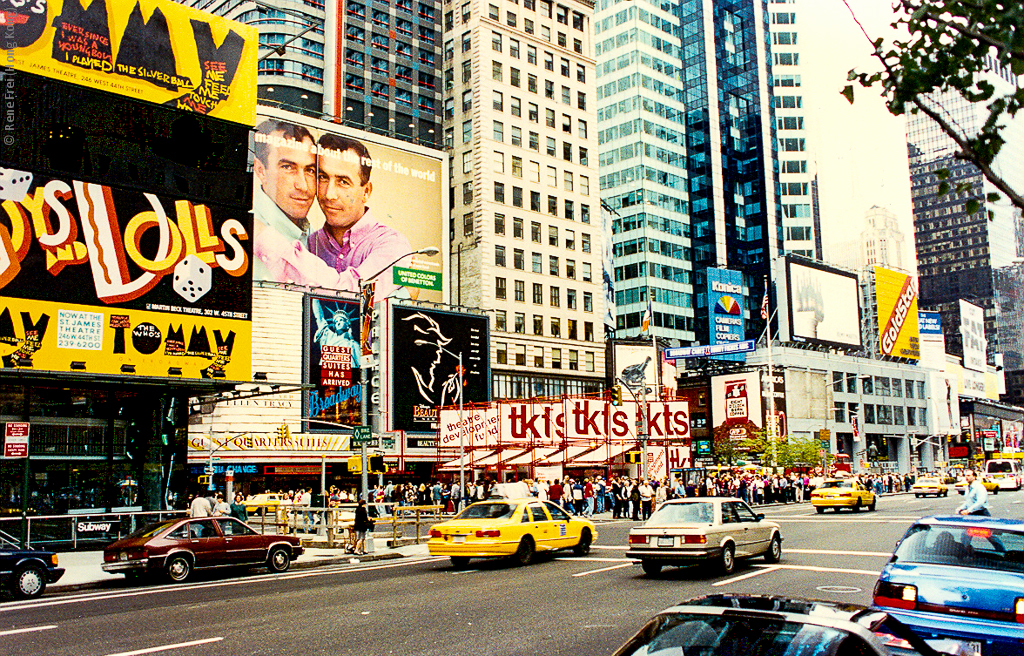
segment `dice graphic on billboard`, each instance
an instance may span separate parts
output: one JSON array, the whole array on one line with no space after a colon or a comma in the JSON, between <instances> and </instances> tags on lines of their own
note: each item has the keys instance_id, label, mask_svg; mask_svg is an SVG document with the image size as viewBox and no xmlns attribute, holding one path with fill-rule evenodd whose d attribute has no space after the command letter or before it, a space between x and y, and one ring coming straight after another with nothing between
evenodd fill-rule
<instances>
[{"instance_id":1,"label":"dice graphic on billboard","mask_svg":"<svg viewBox=\"0 0 1024 656\"><path fill-rule=\"evenodd\" d=\"M9 201L19 202L24 199L33 180L33 176L31 173L14 169L0 168L0 201Z\"/></svg>"},{"instance_id":2,"label":"dice graphic on billboard","mask_svg":"<svg viewBox=\"0 0 1024 656\"><path fill-rule=\"evenodd\" d=\"M212 287L212 268L193 254L185 257L174 268L173 288L181 296L188 301L193 303L210 291Z\"/></svg>"}]
</instances>

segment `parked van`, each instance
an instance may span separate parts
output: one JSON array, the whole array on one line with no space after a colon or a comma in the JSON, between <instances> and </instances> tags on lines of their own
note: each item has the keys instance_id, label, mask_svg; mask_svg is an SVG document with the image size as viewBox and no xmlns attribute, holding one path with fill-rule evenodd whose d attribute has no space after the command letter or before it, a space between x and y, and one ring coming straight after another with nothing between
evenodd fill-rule
<instances>
[{"instance_id":1,"label":"parked van","mask_svg":"<svg viewBox=\"0 0 1024 656\"><path fill-rule=\"evenodd\" d=\"M1020 490L1022 483L1021 462L1014 459L994 459L987 461L985 471L988 476L999 485L1000 489Z\"/></svg>"}]
</instances>

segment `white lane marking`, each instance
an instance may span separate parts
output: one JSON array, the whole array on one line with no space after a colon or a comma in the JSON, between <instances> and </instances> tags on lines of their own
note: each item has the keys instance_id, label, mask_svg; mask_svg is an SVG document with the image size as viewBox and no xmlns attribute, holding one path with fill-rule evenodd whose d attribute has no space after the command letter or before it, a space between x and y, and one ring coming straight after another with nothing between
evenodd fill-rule
<instances>
[{"instance_id":1,"label":"white lane marking","mask_svg":"<svg viewBox=\"0 0 1024 656\"><path fill-rule=\"evenodd\" d=\"M628 545L592 545L590 549L597 550L623 550L628 549Z\"/></svg>"},{"instance_id":2,"label":"white lane marking","mask_svg":"<svg viewBox=\"0 0 1024 656\"><path fill-rule=\"evenodd\" d=\"M826 573L842 573L867 575L877 577L880 573L880 571L840 568L809 566L777 564L775 565L754 565L754 567L761 568L768 568L785 569Z\"/></svg>"},{"instance_id":3,"label":"white lane marking","mask_svg":"<svg viewBox=\"0 0 1024 656\"><path fill-rule=\"evenodd\" d=\"M809 549L787 548L785 553L812 554L835 555L866 556L889 557L893 554L889 552L857 551L827 550L821 549Z\"/></svg>"},{"instance_id":4,"label":"white lane marking","mask_svg":"<svg viewBox=\"0 0 1024 656\"><path fill-rule=\"evenodd\" d=\"M777 518L781 522L798 522L807 523L811 522L828 523L875 523L898 524L905 524L909 521L915 520L920 518L920 516L895 518L890 516L888 519L869 519L837 518L833 517L812 519L813 518Z\"/></svg>"},{"instance_id":5,"label":"white lane marking","mask_svg":"<svg viewBox=\"0 0 1024 656\"><path fill-rule=\"evenodd\" d=\"M46 625L42 626L33 627L9 630L5 631L0 631L0 636L4 636L25 633L48 630L57 628L57 625Z\"/></svg>"},{"instance_id":6,"label":"white lane marking","mask_svg":"<svg viewBox=\"0 0 1024 656\"><path fill-rule=\"evenodd\" d=\"M223 637L216 637L207 639L193 641L181 643L171 644L126 652L121 652L113 654L107 656L134 656L159 652L211 643L220 641L224 639Z\"/></svg>"},{"instance_id":7,"label":"white lane marking","mask_svg":"<svg viewBox=\"0 0 1024 656\"><path fill-rule=\"evenodd\" d=\"M573 574L572 577L579 577L610 571L627 567L632 567L634 564L632 560L628 562L622 563L608 567Z\"/></svg>"},{"instance_id":8,"label":"white lane marking","mask_svg":"<svg viewBox=\"0 0 1024 656\"><path fill-rule=\"evenodd\" d=\"M0 613L15 610L53 606L58 606L100 600L137 597L196 589L219 587L226 587L271 581L329 575L341 573L368 571L393 568L419 564L426 562L444 560L445 557L420 557L402 558L400 562L377 565L369 564L357 567L345 566L325 566L296 573L266 576L256 576L225 581L163 586L157 588L134 590L126 592L104 592L88 593L64 598L35 600L30 602L19 602L0 605Z\"/></svg>"},{"instance_id":9,"label":"white lane marking","mask_svg":"<svg viewBox=\"0 0 1024 656\"><path fill-rule=\"evenodd\" d=\"M558 561L578 562L617 563L626 560L630 562L635 562L631 559L602 557L557 557Z\"/></svg>"},{"instance_id":10,"label":"white lane marking","mask_svg":"<svg viewBox=\"0 0 1024 656\"><path fill-rule=\"evenodd\" d=\"M721 581L716 582L712 584L715 587L725 585L776 571L780 567L776 566L772 566L750 572L745 574Z\"/></svg>"}]
</instances>

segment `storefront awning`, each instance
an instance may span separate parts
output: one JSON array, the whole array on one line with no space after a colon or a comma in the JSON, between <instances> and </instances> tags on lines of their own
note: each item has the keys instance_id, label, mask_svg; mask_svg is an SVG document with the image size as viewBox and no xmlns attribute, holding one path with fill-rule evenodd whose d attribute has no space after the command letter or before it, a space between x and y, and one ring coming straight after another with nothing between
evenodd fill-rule
<instances>
[{"instance_id":1,"label":"storefront awning","mask_svg":"<svg viewBox=\"0 0 1024 656\"><path fill-rule=\"evenodd\" d=\"M544 448L538 447L521 453L514 457L507 460L502 464L509 466L529 466L550 456L560 450L555 447L550 447Z\"/></svg>"},{"instance_id":2,"label":"storefront awning","mask_svg":"<svg viewBox=\"0 0 1024 656\"><path fill-rule=\"evenodd\" d=\"M467 452L462 459L458 458L448 462L438 468L438 471L458 471L461 466L466 469L483 466L481 461L499 453L498 451L494 451L481 456L481 452Z\"/></svg>"},{"instance_id":3,"label":"storefront awning","mask_svg":"<svg viewBox=\"0 0 1024 656\"><path fill-rule=\"evenodd\" d=\"M580 455L566 465L571 466L601 465L619 456L634 446L634 443L611 443L601 445L596 449L587 453Z\"/></svg>"}]
</instances>

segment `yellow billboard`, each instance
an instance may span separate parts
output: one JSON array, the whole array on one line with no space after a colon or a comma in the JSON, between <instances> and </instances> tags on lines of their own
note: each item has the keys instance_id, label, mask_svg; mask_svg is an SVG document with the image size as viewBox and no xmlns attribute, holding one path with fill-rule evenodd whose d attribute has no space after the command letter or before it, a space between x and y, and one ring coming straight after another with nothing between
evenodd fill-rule
<instances>
[{"instance_id":1,"label":"yellow billboard","mask_svg":"<svg viewBox=\"0 0 1024 656\"><path fill-rule=\"evenodd\" d=\"M0 24L3 28L4 65L11 68L65 82L249 125L255 122L258 32L255 28L165 0L0 0Z\"/></svg>"},{"instance_id":2,"label":"yellow billboard","mask_svg":"<svg viewBox=\"0 0 1024 656\"><path fill-rule=\"evenodd\" d=\"M920 346L918 316L918 288L916 279L908 274L890 270L880 267L875 267L875 284L878 313L879 348L880 354L911 359L920 359Z\"/></svg>"}]
</instances>

